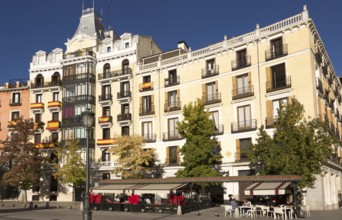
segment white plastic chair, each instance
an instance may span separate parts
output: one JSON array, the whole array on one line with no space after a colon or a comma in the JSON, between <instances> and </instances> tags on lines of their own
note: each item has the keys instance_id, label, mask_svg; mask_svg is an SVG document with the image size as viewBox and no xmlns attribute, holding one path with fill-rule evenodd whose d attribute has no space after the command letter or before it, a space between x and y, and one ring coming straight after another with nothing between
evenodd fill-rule
<instances>
[{"instance_id":1,"label":"white plastic chair","mask_svg":"<svg viewBox=\"0 0 342 220\"><path fill-rule=\"evenodd\" d=\"M277 215L280 215L281 219L286 219L286 214L283 208L279 207L275 207L273 208L274 210L274 219L278 218L277 217Z\"/></svg>"},{"instance_id":2,"label":"white plastic chair","mask_svg":"<svg viewBox=\"0 0 342 220\"><path fill-rule=\"evenodd\" d=\"M225 205L225 217L226 217L228 213L229 215L230 216L234 216L234 214L235 210L233 210L231 205Z\"/></svg>"},{"instance_id":3,"label":"white plastic chair","mask_svg":"<svg viewBox=\"0 0 342 220\"><path fill-rule=\"evenodd\" d=\"M309 206L303 206L302 209L306 216L307 217L311 217L310 209Z\"/></svg>"}]
</instances>

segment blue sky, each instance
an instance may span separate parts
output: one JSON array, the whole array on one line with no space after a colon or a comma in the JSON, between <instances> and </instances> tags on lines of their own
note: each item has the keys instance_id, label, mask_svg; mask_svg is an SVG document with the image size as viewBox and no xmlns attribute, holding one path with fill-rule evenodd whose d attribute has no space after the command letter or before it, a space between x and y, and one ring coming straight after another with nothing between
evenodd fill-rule
<instances>
[{"instance_id":1,"label":"blue sky","mask_svg":"<svg viewBox=\"0 0 342 220\"><path fill-rule=\"evenodd\" d=\"M136 34L152 36L153 38L163 50L169 50L175 48L179 40L185 40L194 51L222 40L225 34L229 37L240 35L254 30L257 23L262 27L266 26L301 12L304 4L308 5L309 15L314 21L338 75L342 76L342 64L341 59L342 45L341 41L342 31L342 0L246 0L240 1L234 0L95 0L95 9L102 14L106 26L110 24L119 35L126 32ZM0 62L0 85L12 79L29 79L29 67L33 54L39 50L43 50L49 52L58 47L64 49L67 38L71 38L75 32L81 15L82 0L0 0L0 47L2 51ZM92 0L84 0L86 6L92 6ZM108 16L108 6L110 6L110 16Z\"/></svg>"}]
</instances>

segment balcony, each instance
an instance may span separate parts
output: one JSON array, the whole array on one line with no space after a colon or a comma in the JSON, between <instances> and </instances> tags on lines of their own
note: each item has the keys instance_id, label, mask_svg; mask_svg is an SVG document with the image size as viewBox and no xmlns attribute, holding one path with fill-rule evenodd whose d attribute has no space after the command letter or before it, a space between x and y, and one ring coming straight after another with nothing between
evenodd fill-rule
<instances>
[{"instance_id":1,"label":"balcony","mask_svg":"<svg viewBox=\"0 0 342 220\"><path fill-rule=\"evenodd\" d=\"M287 44L284 44L277 47L274 47L270 49L265 51L265 53L266 61L267 61L281 57L286 56L288 53L288 49Z\"/></svg>"},{"instance_id":2,"label":"balcony","mask_svg":"<svg viewBox=\"0 0 342 220\"><path fill-rule=\"evenodd\" d=\"M174 131L164 132L163 135L163 141L168 141L181 140L181 137L178 131L176 130Z\"/></svg>"},{"instance_id":3,"label":"balcony","mask_svg":"<svg viewBox=\"0 0 342 220\"><path fill-rule=\"evenodd\" d=\"M114 145L116 142L114 138L109 138L107 139L97 139L96 144L99 145Z\"/></svg>"},{"instance_id":4,"label":"balcony","mask_svg":"<svg viewBox=\"0 0 342 220\"><path fill-rule=\"evenodd\" d=\"M62 85L62 81L61 80L58 80L50 82L39 83L35 83L31 84L31 89L45 88L50 87L60 86Z\"/></svg>"},{"instance_id":5,"label":"balcony","mask_svg":"<svg viewBox=\"0 0 342 220\"><path fill-rule=\"evenodd\" d=\"M98 80L102 81L100 80L115 78L115 79L129 77L132 75L132 69L130 68L127 69L114 71L113 71L106 73L102 73L98 74Z\"/></svg>"},{"instance_id":6,"label":"balcony","mask_svg":"<svg viewBox=\"0 0 342 220\"><path fill-rule=\"evenodd\" d=\"M63 105L71 105L80 104L84 104L89 102L89 104L95 105L95 97L91 95L79 95L77 96L73 96L65 97L62 99Z\"/></svg>"},{"instance_id":7,"label":"balcony","mask_svg":"<svg viewBox=\"0 0 342 220\"><path fill-rule=\"evenodd\" d=\"M315 55L316 61L317 59L318 64L321 64L322 62L322 56L321 52L316 52Z\"/></svg>"},{"instance_id":8,"label":"balcony","mask_svg":"<svg viewBox=\"0 0 342 220\"><path fill-rule=\"evenodd\" d=\"M17 122L15 121L8 121L7 123L7 127L10 128L14 128L17 124Z\"/></svg>"},{"instance_id":9,"label":"balcony","mask_svg":"<svg viewBox=\"0 0 342 220\"><path fill-rule=\"evenodd\" d=\"M144 83L141 83L139 86L139 91L142 92L146 91L153 90L153 82L148 82Z\"/></svg>"},{"instance_id":10,"label":"balcony","mask_svg":"<svg viewBox=\"0 0 342 220\"><path fill-rule=\"evenodd\" d=\"M112 94L101 94L103 95L99 95L99 102L103 102L110 101L111 103L112 99Z\"/></svg>"},{"instance_id":11,"label":"balcony","mask_svg":"<svg viewBox=\"0 0 342 220\"><path fill-rule=\"evenodd\" d=\"M317 80L316 87L320 94L323 94L323 85L322 80L318 77L316 77Z\"/></svg>"},{"instance_id":12,"label":"balcony","mask_svg":"<svg viewBox=\"0 0 342 220\"><path fill-rule=\"evenodd\" d=\"M54 143L49 142L47 143L36 143L35 146L36 148L41 149L45 149L52 148L56 147L56 144Z\"/></svg>"},{"instance_id":13,"label":"balcony","mask_svg":"<svg viewBox=\"0 0 342 220\"><path fill-rule=\"evenodd\" d=\"M245 57L241 59L233 60L231 63L232 67L232 71L244 68L250 66L251 66L251 56L247 55Z\"/></svg>"},{"instance_id":14,"label":"balcony","mask_svg":"<svg viewBox=\"0 0 342 220\"><path fill-rule=\"evenodd\" d=\"M289 88L291 87L291 76L287 76L289 77L285 77L285 78L272 81L270 81L266 82L266 92L270 92L279 90Z\"/></svg>"},{"instance_id":15,"label":"balcony","mask_svg":"<svg viewBox=\"0 0 342 220\"><path fill-rule=\"evenodd\" d=\"M87 139L85 138L77 138L79 141L78 146L81 148L86 148L87 144ZM61 142L61 146L65 146L64 147L71 144L73 140L72 139L68 139L66 140L62 140ZM89 146L90 148L94 148L95 146L95 141L93 139L89 139Z\"/></svg>"},{"instance_id":16,"label":"balcony","mask_svg":"<svg viewBox=\"0 0 342 220\"><path fill-rule=\"evenodd\" d=\"M131 121L131 113L123 113L118 115L117 116L117 120L118 122L123 121Z\"/></svg>"},{"instance_id":17,"label":"balcony","mask_svg":"<svg viewBox=\"0 0 342 220\"><path fill-rule=\"evenodd\" d=\"M174 102L166 102L164 105L164 112L169 112L174 111L181 110L181 101L178 101Z\"/></svg>"},{"instance_id":18,"label":"balcony","mask_svg":"<svg viewBox=\"0 0 342 220\"><path fill-rule=\"evenodd\" d=\"M61 122L60 121L56 121L52 120L50 121L48 121L47 126L47 128L45 129L52 131L58 130L61 126Z\"/></svg>"},{"instance_id":19,"label":"balcony","mask_svg":"<svg viewBox=\"0 0 342 220\"><path fill-rule=\"evenodd\" d=\"M252 120L238 121L240 122L231 123L231 129L232 133L244 132L256 130L257 128L257 120L255 119L250 119Z\"/></svg>"},{"instance_id":20,"label":"balcony","mask_svg":"<svg viewBox=\"0 0 342 220\"><path fill-rule=\"evenodd\" d=\"M44 129L44 127L45 123L43 122L34 122L34 125L33 130L38 131L36 130Z\"/></svg>"},{"instance_id":21,"label":"balcony","mask_svg":"<svg viewBox=\"0 0 342 220\"><path fill-rule=\"evenodd\" d=\"M254 95L254 86L252 85L248 86L234 89L232 91L232 99L234 100L242 98L249 97Z\"/></svg>"},{"instance_id":22,"label":"balcony","mask_svg":"<svg viewBox=\"0 0 342 220\"><path fill-rule=\"evenodd\" d=\"M12 106L21 106L22 104L22 99L18 100L10 99L9 105Z\"/></svg>"},{"instance_id":23,"label":"balcony","mask_svg":"<svg viewBox=\"0 0 342 220\"><path fill-rule=\"evenodd\" d=\"M146 134L142 134L143 140L143 142L148 143L155 142L156 140L156 134L152 133L148 133Z\"/></svg>"},{"instance_id":24,"label":"balcony","mask_svg":"<svg viewBox=\"0 0 342 220\"><path fill-rule=\"evenodd\" d=\"M96 58L96 53L95 53L92 51L78 50L77 52L65 54L64 57L64 59L69 59L77 57L90 56Z\"/></svg>"},{"instance_id":25,"label":"balcony","mask_svg":"<svg viewBox=\"0 0 342 220\"><path fill-rule=\"evenodd\" d=\"M98 122L99 124L103 124L112 123L112 116L102 116L98 118Z\"/></svg>"},{"instance_id":26,"label":"balcony","mask_svg":"<svg viewBox=\"0 0 342 220\"><path fill-rule=\"evenodd\" d=\"M62 128L77 127L82 127L84 126L82 120L82 116L80 115L75 115L74 117L68 118L63 118L62 121Z\"/></svg>"},{"instance_id":27,"label":"balcony","mask_svg":"<svg viewBox=\"0 0 342 220\"><path fill-rule=\"evenodd\" d=\"M62 80L63 84L76 84L89 82L91 83L95 83L95 75L91 73L83 73L81 74L76 74L64 76Z\"/></svg>"},{"instance_id":28,"label":"balcony","mask_svg":"<svg viewBox=\"0 0 342 220\"><path fill-rule=\"evenodd\" d=\"M222 102L221 101L221 93L219 92L218 92L211 94L207 94L203 96L202 95L202 100L205 106L206 105L218 103Z\"/></svg>"},{"instance_id":29,"label":"balcony","mask_svg":"<svg viewBox=\"0 0 342 220\"><path fill-rule=\"evenodd\" d=\"M51 109L57 109L61 108L62 104L60 101L49 101L48 104L48 108Z\"/></svg>"},{"instance_id":30,"label":"balcony","mask_svg":"<svg viewBox=\"0 0 342 220\"><path fill-rule=\"evenodd\" d=\"M149 115L155 114L154 105L152 104L149 106L144 106L140 105L139 112L139 114L140 116Z\"/></svg>"},{"instance_id":31,"label":"balcony","mask_svg":"<svg viewBox=\"0 0 342 220\"><path fill-rule=\"evenodd\" d=\"M275 125L277 121L278 117L276 116L267 116L265 120L266 129L267 128L273 128Z\"/></svg>"},{"instance_id":32,"label":"balcony","mask_svg":"<svg viewBox=\"0 0 342 220\"><path fill-rule=\"evenodd\" d=\"M206 68L202 69L202 78L206 78L218 75L219 73L219 65L213 65L215 66L211 69Z\"/></svg>"},{"instance_id":33,"label":"balcony","mask_svg":"<svg viewBox=\"0 0 342 220\"><path fill-rule=\"evenodd\" d=\"M178 85L180 84L180 78L178 75L176 79L172 78L165 78L164 83L164 87L168 87Z\"/></svg>"},{"instance_id":34,"label":"balcony","mask_svg":"<svg viewBox=\"0 0 342 220\"><path fill-rule=\"evenodd\" d=\"M235 156L235 162L246 162L250 161L248 157L247 151L243 151L239 153L236 153Z\"/></svg>"},{"instance_id":35,"label":"balcony","mask_svg":"<svg viewBox=\"0 0 342 220\"><path fill-rule=\"evenodd\" d=\"M127 99L131 98L131 91L122 91L117 93L117 98L118 100Z\"/></svg>"},{"instance_id":36,"label":"balcony","mask_svg":"<svg viewBox=\"0 0 342 220\"><path fill-rule=\"evenodd\" d=\"M214 136L218 135L222 135L224 132L224 125L223 124L219 124L214 126L214 130L213 135L216 135Z\"/></svg>"},{"instance_id":37,"label":"balcony","mask_svg":"<svg viewBox=\"0 0 342 220\"><path fill-rule=\"evenodd\" d=\"M40 110L44 109L44 103L31 103L30 105L30 109L33 110L38 110L36 109Z\"/></svg>"}]
</instances>

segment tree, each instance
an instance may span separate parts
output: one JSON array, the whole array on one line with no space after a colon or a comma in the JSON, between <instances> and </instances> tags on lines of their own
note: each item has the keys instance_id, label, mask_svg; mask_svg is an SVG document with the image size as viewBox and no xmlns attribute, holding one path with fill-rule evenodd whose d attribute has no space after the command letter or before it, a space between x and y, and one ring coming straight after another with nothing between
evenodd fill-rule
<instances>
[{"instance_id":1,"label":"tree","mask_svg":"<svg viewBox=\"0 0 342 220\"><path fill-rule=\"evenodd\" d=\"M184 120L177 123L178 130L181 137L185 138L186 142L183 146L180 151L183 157L183 161L181 164L185 168L182 170L178 170L176 174L177 177L201 177L220 176L219 168L215 165L220 162L222 157L219 150L216 142L216 138L213 138L214 128L215 124L213 120L209 119L209 112L205 111L203 102L199 99L194 104L190 103L183 107L183 112Z\"/></svg>"},{"instance_id":2,"label":"tree","mask_svg":"<svg viewBox=\"0 0 342 220\"><path fill-rule=\"evenodd\" d=\"M153 162L155 149L143 149L143 138L140 136L134 135L132 136L120 136L116 138L117 145L110 148L110 152L115 156L119 164L114 171L116 173L120 173L124 179L134 178L136 179L143 178L149 173L151 164Z\"/></svg>"},{"instance_id":3,"label":"tree","mask_svg":"<svg viewBox=\"0 0 342 220\"><path fill-rule=\"evenodd\" d=\"M56 172L52 175L63 184L69 184L73 189L73 201L75 201L75 190L76 186L81 184L86 181L86 174L85 165L81 157L80 153L79 140L77 139L73 139L64 147L58 147L56 151L57 153L58 162L65 161L65 163L55 163L54 167L55 167Z\"/></svg>"},{"instance_id":4,"label":"tree","mask_svg":"<svg viewBox=\"0 0 342 220\"><path fill-rule=\"evenodd\" d=\"M0 157L0 164L4 170L4 173L2 177L2 185L8 185L17 187L21 190L24 190L24 201L27 205L27 190L40 183L40 177L41 165L45 158L41 155L39 150L31 141L32 137L34 134L33 127L34 129L34 123L32 119L25 119L21 117L12 123L13 128L10 132L10 136L7 137L5 141L2 141L3 146L2 153Z\"/></svg>"},{"instance_id":5,"label":"tree","mask_svg":"<svg viewBox=\"0 0 342 220\"><path fill-rule=\"evenodd\" d=\"M303 179L298 187L313 187L316 175L321 173L321 164L331 156L332 151L332 147L336 140L329 132L326 125L318 119L304 118L304 107L295 97L290 104L282 105L278 112L278 117L275 124L275 130L272 137L265 131L263 125L259 130L257 143L252 145L248 150L248 156L252 164L256 165L260 167L260 174L279 175L289 174L301 176Z\"/></svg>"}]
</instances>

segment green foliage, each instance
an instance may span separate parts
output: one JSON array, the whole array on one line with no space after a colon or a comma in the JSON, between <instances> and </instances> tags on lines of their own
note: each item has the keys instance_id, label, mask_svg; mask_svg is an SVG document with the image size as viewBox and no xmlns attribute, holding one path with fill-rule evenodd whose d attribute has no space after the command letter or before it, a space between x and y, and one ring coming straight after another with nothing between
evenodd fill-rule
<instances>
[{"instance_id":1,"label":"green foliage","mask_svg":"<svg viewBox=\"0 0 342 220\"><path fill-rule=\"evenodd\" d=\"M332 152L332 147L336 140L328 131L326 125L317 119L306 119L304 116L304 107L297 99L293 99L287 106L282 106L278 112L278 117L275 126L275 131L272 138L261 126L258 133L257 143L251 146L247 152L252 164L260 166L260 174L275 175L283 175L285 174L302 176L303 180L299 185L301 187L313 187L316 175L321 173L321 163L329 158Z\"/></svg>"},{"instance_id":2,"label":"green foliage","mask_svg":"<svg viewBox=\"0 0 342 220\"><path fill-rule=\"evenodd\" d=\"M123 178L128 179L132 178L137 179L143 178L147 176L147 174L150 170L154 157L154 149L143 149L143 138L140 136L135 135L131 136L120 136L115 139L117 144L117 145L109 149L111 153L116 156L116 159L121 166L116 167L114 173L120 173Z\"/></svg>"},{"instance_id":3,"label":"green foliage","mask_svg":"<svg viewBox=\"0 0 342 220\"><path fill-rule=\"evenodd\" d=\"M219 169L216 164L220 162L222 157L220 153L217 149L216 139L212 137L214 130L214 121L209 118L209 113L204 109L204 105L201 100L198 99L195 103L191 103L183 107L183 112L184 120L177 124L179 133L181 137L186 139L186 142L181 149L181 153L183 157L183 161L181 165L184 166L184 170L177 171L176 176L179 177L197 177L220 176ZM217 153L212 153L216 151Z\"/></svg>"},{"instance_id":4,"label":"green foliage","mask_svg":"<svg viewBox=\"0 0 342 220\"><path fill-rule=\"evenodd\" d=\"M0 182L4 185L9 185L18 187L23 190L27 190L32 188L32 186L39 184L40 180L40 176L41 166L45 158L41 155L39 149L30 141L34 133L33 130L34 124L32 119L25 119L22 117L15 121L9 137L7 137L5 141L0 141L3 145L2 153L0 157L0 165L4 173ZM25 198L25 202L28 200Z\"/></svg>"},{"instance_id":5,"label":"green foliage","mask_svg":"<svg viewBox=\"0 0 342 220\"><path fill-rule=\"evenodd\" d=\"M80 153L79 140L77 139L72 139L69 144L64 147L58 147L56 151L57 155L58 161L62 161L65 163L54 164L56 172L52 175L63 184L70 184L74 187L79 184L84 183L86 179L86 174L85 165L81 157Z\"/></svg>"}]
</instances>

